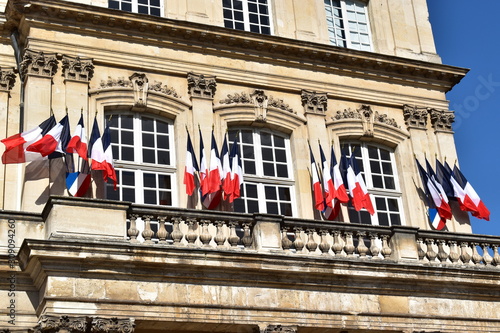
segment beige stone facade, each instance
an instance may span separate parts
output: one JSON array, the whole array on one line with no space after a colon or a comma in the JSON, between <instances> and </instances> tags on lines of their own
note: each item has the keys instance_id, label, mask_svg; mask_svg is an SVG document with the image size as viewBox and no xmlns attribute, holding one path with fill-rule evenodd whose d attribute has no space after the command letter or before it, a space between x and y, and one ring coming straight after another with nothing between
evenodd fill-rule
<instances>
[{"instance_id":1,"label":"beige stone facade","mask_svg":"<svg viewBox=\"0 0 500 333\"><path fill-rule=\"evenodd\" d=\"M97 172L85 198L70 198L65 187L65 166L61 159L0 166L0 292L0 330L47 332L500 332L499 293L500 238L472 235L467 215L452 202L453 216L445 232L433 231L429 224L415 160L457 160L452 127L454 117L444 96L468 71L443 64L436 53L425 0L374 0L353 2L366 10L371 52L331 45L324 0L269 0L271 35L225 28L223 0L165 0L159 4L160 16L146 15L108 8L108 1L0 0L0 138L34 128L53 113L58 121L67 113L73 129L82 113L88 131L96 116L101 129L112 114L117 127L115 166L122 177L118 192L111 192ZM198 154L201 130L207 150L211 131L220 145L226 132L251 133L257 139L251 146L264 154L263 135L284 140L284 145L271 147L286 154L286 163L274 162L273 167L287 169L286 177L273 177L258 170L244 180L257 189L259 209L241 211L225 203L216 210L205 210L197 198L186 195L183 182L188 131ZM339 159L341 151L363 150L362 157L370 166L365 175L383 173L384 181L396 183L385 188L369 187L378 211L368 224L357 223L354 211L344 204L336 221L328 221L313 207L309 146L319 162L318 141L328 153L331 142ZM146 140L147 131L129 131L121 115L168 128L168 147L156 150L168 152L168 164L132 163L124 157L127 147L137 149L137 140ZM168 195L169 205L147 205L146 176L157 175L169 178L169 188L156 191L161 200ZM261 200L270 188L287 192L287 199L277 198L278 214L269 208L274 199ZM136 184L127 184L124 172L134 173ZM376 172L372 162L389 168L388 173ZM135 191L135 201L127 202L126 191ZM395 212L381 206L389 202L397 206ZM13 303L16 326L9 322ZM125 145L126 132L135 138ZM155 128L155 135L166 135Z\"/></svg>"}]
</instances>

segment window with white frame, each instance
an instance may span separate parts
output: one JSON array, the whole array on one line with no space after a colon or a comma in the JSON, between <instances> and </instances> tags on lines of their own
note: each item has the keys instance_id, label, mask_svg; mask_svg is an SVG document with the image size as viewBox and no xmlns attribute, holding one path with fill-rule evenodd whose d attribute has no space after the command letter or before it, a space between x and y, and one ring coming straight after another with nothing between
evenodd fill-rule
<instances>
[{"instance_id":1,"label":"window with white frame","mask_svg":"<svg viewBox=\"0 0 500 333\"><path fill-rule=\"evenodd\" d=\"M324 0L325 10L329 36L330 42L332 45L366 51L371 51L371 37L366 5L365 1L355 0Z\"/></svg>"},{"instance_id":2,"label":"window with white frame","mask_svg":"<svg viewBox=\"0 0 500 333\"><path fill-rule=\"evenodd\" d=\"M224 27L229 28L270 35L272 33L272 29L270 7L267 0L222 0L224 17Z\"/></svg>"},{"instance_id":3,"label":"window with white frame","mask_svg":"<svg viewBox=\"0 0 500 333\"><path fill-rule=\"evenodd\" d=\"M108 0L108 8L112 9L116 9L135 13L146 14L156 16L162 16L161 14L163 11L163 0Z\"/></svg>"},{"instance_id":4,"label":"window with white frame","mask_svg":"<svg viewBox=\"0 0 500 333\"><path fill-rule=\"evenodd\" d=\"M241 197L234 202L234 211L252 213L257 212L293 216L295 212L294 201L294 185L289 140L288 136L265 129L245 129L237 130L233 129L228 132L231 142L237 135L241 153L244 182L241 191Z\"/></svg>"},{"instance_id":5,"label":"window with white frame","mask_svg":"<svg viewBox=\"0 0 500 333\"><path fill-rule=\"evenodd\" d=\"M364 209L358 212L349 204L348 209L350 221L354 223L359 223L388 226L393 225L401 225L403 220L401 196L393 151L386 147L377 145L372 143L344 142L342 145L342 154L348 157L354 154L358 167L362 174L368 190L372 197L375 214L372 216Z\"/></svg>"},{"instance_id":6,"label":"window with white frame","mask_svg":"<svg viewBox=\"0 0 500 333\"><path fill-rule=\"evenodd\" d=\"M147 115L140 113L112 113L110 122L111 142L115 167L118 179L118 188L115 192L111 183L106 183L106 195L107 199L127 201L144 204L165 205L169 206L176 205L175 198L171 193L175 193L175 155L173 149L174 145L173 124L168 120L151 115Z\"/></svg>"}]
</instances>

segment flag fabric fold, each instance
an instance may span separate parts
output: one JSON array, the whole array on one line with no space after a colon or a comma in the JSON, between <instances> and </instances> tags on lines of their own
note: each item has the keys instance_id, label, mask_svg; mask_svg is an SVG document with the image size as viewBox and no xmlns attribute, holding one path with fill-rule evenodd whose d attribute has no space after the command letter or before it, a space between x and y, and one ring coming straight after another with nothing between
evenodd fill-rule
<instances>
[{"instance_id":1,"label":"flag fabric fold","mask_svg":"<svg viewBox=\"0 0 500 333\"><path fill-rule=\"evenodd\" d=\"M49 157L52 158L62 157L65 152L66 147L69 141L69 125L68 116L66 115L65 117L44 135L43 137L29 145L25 150L39 155L39 157L43 158L55 153L57 153Z\"/></svg>"},{"instance_id":2,"label":"flag fabric fold","mask_svg":"<svg viewBox=\"0 0 500 333\"><path fill-rule=\"evenodd\" d=\"M32 129L9 137L0 141L5 145L5 150L2 156L2 164L9 164L29 162L41 157L39 153L30 152L26 150L30 145L36 142L45 136L56 124L55 117L52 115L36 127Z\"/></svg>"},{"instance_id":3,"label":"flag fabric fold","mask_svg":"<svg viewBox=\"0 0 500 333\"><path fill-rule=\"evenodd\" d=\"M357 166L354 154L349 158L349 162L347 170L347 181L351 198L352 198L352 204L356 211L359 211L364 208L372 215L375 213L371 199L371 197L367 190L363 177Z\"/></svg>"},{"instance_id":4,"label":"flag fabric fold","mask_svg":"<svg viewBox=\"0 0 500 333\"><path fill-rule=\"evenodd\" d=\"M221 150L222 164L222 173L221 177L222 181L222 188L224 195L224 200L227 200L230 196L232 192L231 179L231 167L230 154L227 139L227 134L224 137L223 145Z\"/></svg>"},{"instance_id":5,"label":"flag fabric fold","mask_svg":"<svg viewBox=\"0 0 500 333\"><path fill-rule=\"evenodd\" d=\"M464 211L470 211L473 216L477 218L482 219L489 221L490 212L489 211L472 186L465 177L456 165L455 165L452 172L450 176L450 180L454 189L454 193L459 203L460 209Z\"/></svg>"},{"instance_id":6,"label":"flag fabric fold","mask_svg":"<svg viewBox=\"0 0 500 333\"><path fill-rule=\"evenodd\" d=\"M198 165L189 133L187 135L187 143L186 158L184 176L184 180L183 182L185 186L187 195L191 196L194 192L196 186L195 183L195 174L198 170Z\"/></svg>"},{"instance_id":7,"label":"flag fabric fold","mask_svg":"<svg viewBox=\"0 0 500 333\"><path fill-rule=\"evenodd\" d=\"M108 178L112 180L114 184L115 191L117 187L117 178L113 163L111 140L110 130L107 124L101 138L96 117L94 121L89 144L91 153L90 157L92 158L91 169L94 170L103 170L103 179L107 182Z\"/></svg>"},{"instance_id":8,"label":"flag fabric fold","mask_svg":"<svg viewBox=\"0 0 500 333\"><path fill-rule=\"evenodd\" d=\"M212 129L210 160L208 178L208 193L214 193L221 190L222 180L222 166L218 149L214 135L214 131Z\"/></svg>"},{"instance_id":9,"label":"flag fabric fold","mask_svg":"<svg viewBox=\"0 0 500 333\"><path fill-rule=\"evenodd\" d=\"M233 201L241 196L240 190L243 183L243 172L239 145L238 140L238 135L234 140L229 157L231 165L231 174L229 202L232 203Z\"/></svg>"},{"instance_id":10,"label":"flag fabric fold","mask_svg":"<svg viewBox=\"0 0 500 333\"><path fill-rule=\"evenodd\" d=\"M208 171L207 162L204 150L204 145L201 130L199 130L200 144L200 163L199 168L200 188L202 196L206 195L208 192L209 187L208 180Z\"/></svg>"},{"instance_id":11,"label":"flag fabric fold","mask_svg":"<svg viewBox=\"0 0 500 333\"><path fill-rule=\"evenodd\" d=\"M325 201L322 188L320 181L317 167L311 147L309 145L310 155L310 160L312 184L314 203L316 209L322 212L325 210Z\"/></svg>"},{"instance_id":12,"label":"flag fabric fold","mask_svg":"<svg viewBox=\"0 0 500 333\"><path fill-rule=\"evenodd\" d=\"M66 152L71 153L77 153L83 160L88 160L88 142L84 125L83 118L83 113L80 118L76 128L67 146Z\"/></svg>"}]
</instances>

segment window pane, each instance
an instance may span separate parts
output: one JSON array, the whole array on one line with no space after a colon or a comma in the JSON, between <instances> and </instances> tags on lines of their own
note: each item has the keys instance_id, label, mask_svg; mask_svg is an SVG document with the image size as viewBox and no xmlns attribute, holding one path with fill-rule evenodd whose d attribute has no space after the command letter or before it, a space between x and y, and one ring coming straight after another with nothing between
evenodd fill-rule
<instances>
[{"instance_id":1,"label":"window pane","mask_svg":"<svg viewBox=\"0 0 500 333\"><path fill-rule=\"evenodd\" d=\"M279 164L276 166L277 172L277 176L283 178L288 178L288 166L286 165Z\"/></svg>"},{"instance_id":2,"label":"window pane","mask_svg":"<svg viewBox=\"0 0 500 333\"><path fill-rule=\"evenodd\" d=\"M161 135L157 135L157 148L169 149L169 140L168 136Z\"/></svg>"},{"instance_id":3,"label":"window pane","mask_svg":"<svg viewBox=\"0 0 500 333\"><path fill-rule=\"evenodd\" d=\"M391 221L391 225L401 225L400 215L398 214L390 214Z\"/></svg>"},{"instance_id":4,"label":"window pane","mask_svg":"<svg viewBox=\"0 0 500 333\"><path fill-rule=\"evenodd\" d=\"M381 173L381 170L380 165L378 161L370 161L371 172L376 173Z\"/></svg>"},{"instance_id":5,"label":"window pane","mask_svg":"<svg viewBox=\"0 0 500 333\"><path fill-rule=\"evenodd\" d=\"M291 204L287 203L281 203L280 206L281 210L281 214L287 216L292 216L292 208Z\"/></svg>"},{"instance_id":6,"label":"window pane","mask_svg":"<svg viewBox=\"0 0 500 333\"><path fill-rule=\"evenodd\" d=\"M155 163L155 151L153 150L147 149L143 149L143 162L146 163Z\"/></svg>"},{"instance_id":7,"label":"window pane","mask_svg":"<svg viewBox=\"0 0 500 333\"><path fill-rule=\"evenodd\" d=\"M147 204L157 204L156 195L156 191L152 190L144 190L144 203Z\"/></svg>"},{"instance_id":8,"label":"window pane","mask_svg":"<svg viewBox=\"0 0 500 333\"><path fill-rule=\"evenodd\" d=\"M378 217L379 225L385 226L389 226L389 221L388 216L384 213L377 213Z\"/></svg>"},{"instance_id":9,"label":"window pane","mask_svg":"<svg viewBox=\"0 0 500 333\"><path fill-rule=\"evenodd\" d=\"M273 154L273 150L270 148L262 148L262 156L263 160L268 161L273 161L274 159Z\"/></svg>"},{"instance_id":10,"label":"window pane","mask_svg":"<svg viewBox=\"0 0 500 333\"><path fill-rule=\"evenodd\" d=\"M259 212L259 210L258 201L253 200L249 200L248 203L248 213L254 213Z\"/></svg>"},{"instance_id":11,"label":"window pane","mask_svg":"<svg viewBox=\"0 0 500 333\"><path fill-rule=\"evenodd\" d=\"M246 187L246 194L245 192L246 197L251 198L256 198L258 197L257 192L257 186L253 184L247 184Z\"/></svg>"},{"instance_id":12,"label":"window pane","mask_svg":"<svg viewBox=\"0 0 500 333\"><path fill-rule=\"evenodd\" d=\"M383 173L385 174L391 175L393 174L392 167L392 166L390 162L385 162L383 163L382 164Z\"/></svg>"},{"instance_id":13,"label":"window pane","mask_svg":"<svg viewBox=\"0 0 500 333\"><path fill-rule=\"evenodd\" d=\"M280 200L289 201L291 200L290 191L290 189L285 187L280 187L279 190L279 196Z\"/></svg>"},{"instance_id":14,"label":"window pane","mask_svg":"<svg viewBox=\"0 0 500 333\"><path fill-rule=\"evenodd\" d=\"M126 131L122 131L121 134L121 144L128 144L133 145L134 143L133 132Z\"/></svg>"},{"instance_id":15,"label":"window pane","mask_svg":"<svg viewBox=\"0 0 500 333\"><path fill-rule=\"evenodd\" d=\"M144 147L149 147L153 148L155 147L154 136L153 134L144 133L142 134L142 138L143 142L142 143Z\"/></svg>"},{"instance_id":16,"label":"window pane","mask_svg":"<svg viewBox=\"0 0 500 333\"><path fill-rule=\"evenodd\" d=\"M264 133L266 132L262 133L261 134L261 145L266 146L272 146L271 139L271 135L268 133Z\"/></svg>"},{"instance_id":17,"label":"window pane","mask_svg":"<svg viewBox=\"0 0 500 333\"><path fill-rule=\"evenodd\" d=\"M275 202L268 202L266 203L267 213L270 214L279 214L278 208L278 204Z\"/></svg>"},{"instance_id":18,"label":"window pane","mask_svg":"<svg viewBox=\"0 0 500 333\"><path fill-rule=\"evenodd\" d=\"M244 173L249 174L255 175L256 173L255 163L252 161L244 161L243 166L244 164Z\"/></svg>"},{"instance_id":19,"label":"window pane","mask_svg":"<svg viewBox=\"0 0 500 333\"><path fill-rule=\"evenodd\" d=\"M172 204L172 200L171 193L166 191L160 191L160 205L166 205L171 206Z\"/></svg>"},{"instance_id":20,"label":"window pane","mask_svg":"<svg viewBox=\"0 0 500 333\"><path fill-rule=\"evenodd\" d=\"M384 177L385 183L385 188L388 189L395 189L395 185L394 178L392 177Z\"/></svg>"},{"instance_id":21,"label":"window pane","mask_svg":"<svg viewBox=\"0 0 500 333\"><path fill-rule=\"evenodd\" d=\"M275 155L277 163L278 162L287 162L286 157L286 151L284 150L275 150Z\"/></svg>"},{"instance_id":22,"label":"window pane","mask_svg":"<svg viewBox=\"0 0 500 333\"><path fill-rule=\"evenodd\" d=\"M134 161L134 148L130 147L122 147L121 155L121 159L127 161Z\"/></svg>"},{"instance_id":23,"label":"window pane","mask_svg":"<svg viewBox=\"0 0 500 333\"><path fill-rule=\"evenodd\" d=\"M133 189L127 188L123 188L123 195L122 200L125 201L135 202L135 190Z\"/></svg>"},{"instance_id":24,"label":"window pane","mask_svg":"<svg viewBox=\"0 0 500 333\"><path fill-rule=\"evenodd\" d=\"M376 199L375 197L376 205L377 210L382 210L386 211L387 209L386 203L384 198L381 198L377 197Z\"/></svg>"},{"instance_id":25,"label":"window pane","mask_svg":"<svg viewBox=\"0 0 500 333\"><path fill-rule=\"evenodd\" d=\"M130 116L121 115L120 118L121 124L121 128L129 129L133 129L133 118L134 117Z\"/></svg>"},{"instance_id":26,"label":"window pane","mask_svg":"<svg viewBox=\"0 0 500 333\"><path fill-rule=\"evenodd\" d=\"M157 187L156 180L156 175L154 174L144 174L143 177L143 185L146 187L155 188Z\"/></svg>"},{"instance_id":27,"label":"window pane","mask_svg":"<svg viewBox=\"0 0 500 333\"><path fill-rule=\"evenodd\" d=\"M266 199L271 200L275 200L277 199L276 188L274 187L266 186L265 189L265 193Z\"/></svg>"},{"instance_id":28,"label":"window pane","mask_svg":"<svg viewBox=\"0 0 500 333\"><path fill-rule=\"evenodd\" d=\"M373 186L377 188L383 188L383 186L382 177L377 175L373 175Z\"/></svg>"},{"instance_id":29,"label":"window pane","mask_svg":"<svg viewBox=\"0 0 500 333\"><path fill-rule=\"evenodd\" d=\"M389 211L396 212L400 211L399 210L398 205L398 201L395 199L387 199L388 203Z\"/></svg>"},{"instance_id":30,"label":"window pane","mask_svg":"<svg viewBox=\"0 0 500 333\"><path fill-rule=\"evenodd\" d=\"M247 145L243 146L243 150L242 155L245 159L254 159L254 148L251 146L245 146Z\"/></svg>"},{"instance_id":31,"label":"window pane","mask_svg":"<svg viewBox=\"0 0 500 333\"><path fill-rule=\"evenodd\" d=\"M158 160L157 163L163 165L170 165L170 155L168 151L164 151L160 150L161 151L157 151Z\"/></svg>"},{"instance_id":32,"label":"window pane","mask_svg":"<svg viewBox=\"0 0 500 333\"><path fill-rule=\"evenodd\" d=\"M245 143L253 143L253 132L251 131L242 131L241 134L242 142Z\"/></svg>"},{"instance_id":33,"label":"window pane","mask_svg":"<svg viewBox=\"0 0 500 333\"><path fill-rule=\"evenodd\" d=\"M135 184L135 176L133 172L126 171L122 171L121 174L120 184L125 185L129 185L134 186Z\"/></svg>"},{"instance_id":34,"label":"window pane","mask_svg":"<svg viewBox=\"0 0 500 333\"><path fill-rule=\"evenodd\" d=\"M284 148L285 146L285 139L279 136L276 136L275 134L274 139L274 143L275 147L279 147Z\"/></svg>"},{"instance_id":35,"label":"window pane","mask_svg":"<svg viewBox=\"0 0 500 333\"><path fill-rule=\"evenodd\" d=\"M263 167L264 175L267 176L275 176L274 165L275 164L269 163L263 163Z\"/></svg>"},{"instance_id":36,"label":"window pane","mask_svg":"<svg viewBox=\"0 0 500 333\"><path fill-rule=\"evenodd\" d=\"M159 188L167 189L171 189L171 176L169 175L158 175L159 181Z\"/></svg>"}]
</instances>

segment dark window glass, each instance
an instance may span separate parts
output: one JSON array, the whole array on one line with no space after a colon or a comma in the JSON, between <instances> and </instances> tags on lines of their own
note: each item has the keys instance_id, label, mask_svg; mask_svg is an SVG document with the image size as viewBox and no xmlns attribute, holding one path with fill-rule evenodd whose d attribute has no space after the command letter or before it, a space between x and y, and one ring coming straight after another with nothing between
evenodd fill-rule
<instances>
[{"instance_id":1,"label":"dark window glass","mask_svg":"<svg viewBox=\"0 0 500 333\"><path fill-rule=\"evenodd\" d=\"M274 187L269 186L265 186L265 193L266 199L271 200L275 200L277 199L276 188Z\"/></svg>"},{"instance_id":2,"label":"dark window glass","mask_svg":"<svg viewBox=\"0 0 500 333\"><path fill-rule=\"evenodd\" d=\"M156 191L152 190L144 190L144 203L147 204L157 204L156 195Z\"/></svg>"},{"instance_id":3,"label":"dark window glass","mask_svg":"<svg viewBox=\"0 0 500 333\"><path fill-rule=\"evenodd\" d=\"M134 144L133 132L127 131L122 131L121 134L121 144L125 144L132 145Z\"/></svg>"},{"instance_id":4,"label":"dark window glass","mask_svg":"<svg viewBox=\"0 0 500 333\"><path fill-rule=\"evenodd\" d=\"M144 174L143 177L143 184L145 187L149 187L153 188L157 187L156 180L156 175L154 174Z\"/></svg>"},{"instance_id":5,"label":"dark window glass","mask_svg":"<svg viewBox=\"0 0 500 333\"><path fill-rule=\"evenodd\" d=\"M153 134L144 133L142 134L142 138L143 142L142 143L144 147L148 147L153 148L155 147L154 136Z\"/></svg>"},{"instance_id":6,"label":"dark window glass","mask_svg":"<svg viewBox=\"0 0 500 333\"><path fill-rule=\"evenodd\" d=\"M155 157L155 150L145 149L143 149L143 162L146 163L154 163L156 162Z\"/></svg>"},{"instance_id":7,"label":"dark window glass","mask_svg":"<svg viewBox=\"0 0 500 333\"><path fill-rule=\"evenodd\" d=\"M269 163L263 163L263 167L264 175L267 176L275 176L274 165L275 164Z\"/></svg>"},{"instance_id":8,"label":"dark window glass","mask_svg":"<svg viewBox=\"0 0 500 333\"><path fill-rule=\"evenodd\" d=\"M159 164L166 165L170 165L170 155L168 151L157 151L158 159L157 163Z\"/></svg>"},{"instance_id":9,"label":"dark window glass","mask_svg":"<svg viewBox=\"0 0 500 333\"><path fill-rule=\"evenodd\" d=\"M244 161L243 166L244 164L244 173L255 175L256 173L255 162L251 161Z\"/></svg>"},{"instance_id":10,"label":"dark window glass","mask_svg":"<svg viewBox=\"0 0 500 333\"><path fill-rule=\"evenodd\" d=\"M122 147L122 152L121 156L122 160L127 161L134 161L134 148L130 147Z\"/></svg>"},{"instance_id":11,"label":"dark window glass","mask_svg":"<svg viewBox=\"0 0 500 333\"><path fill-rule=\"evenodd\" d=\"M266 203L267 213L270 214L279 214L278 208L278 204L275 202L268 202Z\"/></svg>"}]
</instances>

